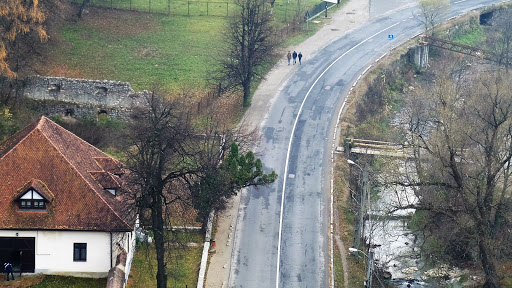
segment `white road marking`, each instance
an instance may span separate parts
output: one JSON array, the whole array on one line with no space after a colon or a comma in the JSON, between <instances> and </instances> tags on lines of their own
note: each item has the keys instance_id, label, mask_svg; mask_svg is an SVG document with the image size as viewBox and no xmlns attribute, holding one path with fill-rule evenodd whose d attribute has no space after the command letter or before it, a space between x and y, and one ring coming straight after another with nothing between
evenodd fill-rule
<instances>
[{"instance_id":1,"label":"white road marking","mask_svg":"<svg viewBox=\"0 0 512 288\"><path fill-rule=\"evenodd\" d=\"M344 53L340 56L334 61L319 75L310 88L307 93L302 102L293 125L288 147L285 165L285 170L283 175L288 175L288 165L289 161L292 142L296 127L304 105L310 93L317 83L322 76L336 63L342 58L349 53L361 45L377 35L401 23L398 22L386 28L385 28L362 41ZM279 288L280 264L280 259L282 232L283 217L284 203L284 194L286 186L286 182L287 178L283 176L283 181L281 203L280 218L279 223L278 246L277 257L276 280L276 288ZM345 104L343 102L343 107Z\"/></svg>"}]
</instances>

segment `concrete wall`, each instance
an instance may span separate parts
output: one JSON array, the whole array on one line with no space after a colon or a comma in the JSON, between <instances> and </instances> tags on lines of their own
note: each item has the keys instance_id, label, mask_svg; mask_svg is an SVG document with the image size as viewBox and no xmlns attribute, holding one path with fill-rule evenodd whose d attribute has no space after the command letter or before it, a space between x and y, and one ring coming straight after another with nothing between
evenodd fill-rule
<instances>
[{"instance_id":1,"label":"concrete wall","mask_svg":"<svg viewBox=\"0 0 512 288\"><path fill-rule=\"evenodd\" d=\"M428 56L429 46L427 45L417 45L409 49L409 53L410 61L415 64L416 68L420 70L425 69L428 67L428 62L429 58Z\"/></svg>"},{"instance_id":2,"label":"concrete wall","mask_svg":"<svg viewBox=\"0 0 512 288\"><path fill-rule=\"evenodd\" d=\"M119 248L112 250L112 259L111 256L111 245L115 248L117 243L127 246L123 247L128 251L128 249L133 250L133 232L123 233L112 233L112 243L110 232L56 231L34 231L12 230L0 230L0 237L35 237L35 273L39 273L61 275L68 275L84 277L106 277L111 267L115 262L116 252ZM87 243L87 260L84 262L73 262L73 253L74 243Z\"/></svg>"},{"instance_id":3,"label":"concrete wall","mask_svg":"<svg viewBox=\"0 0 512 288\"><path fill-rule=\"evenodd\" d=\"M50 116L55 115L82 117L89 117L104 113L117 118L126 118L133 108L144 104L143 92L137 93L132 89L130 83L104 80L75 79L71 78L34 76L26 79L23 94L26 98L37 101L36 109L42 113Z\"/></svg>"}]
</instances>

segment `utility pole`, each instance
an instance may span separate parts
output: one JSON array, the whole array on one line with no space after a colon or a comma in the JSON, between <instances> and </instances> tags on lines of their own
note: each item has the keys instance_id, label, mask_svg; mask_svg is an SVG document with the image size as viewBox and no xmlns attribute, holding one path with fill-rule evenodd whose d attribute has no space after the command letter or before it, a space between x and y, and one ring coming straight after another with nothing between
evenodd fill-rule
<instances>
[{"instance_id":1,"label":"utility pole","mask_svg":"<svg viewBox=\"0 0 512 288\"><path fill-rule=\"evenodd\" d=\"M370 288L372 287L373 269L373 263L374 253L373 248L370 247L368 255L368 263L367 274L366 278L365 285L366 288Z\"/></svg>"},{"instance_id":2,"label":"utility pole","mask_svg":"<svg viewBox=\"0 0 512 288\"><path fill-rule=\"evenodd\" d=\"M362 237L363 239L364 233L364 215L366 212L366 198L368 194L368 183L369 173L367 169L361 169L362 171L362 184L360 196L360 200L359 219L356 229L354 237L354 243L353 247L357 249L361 248L360 247Z\"/></svg>"}]
</instances>

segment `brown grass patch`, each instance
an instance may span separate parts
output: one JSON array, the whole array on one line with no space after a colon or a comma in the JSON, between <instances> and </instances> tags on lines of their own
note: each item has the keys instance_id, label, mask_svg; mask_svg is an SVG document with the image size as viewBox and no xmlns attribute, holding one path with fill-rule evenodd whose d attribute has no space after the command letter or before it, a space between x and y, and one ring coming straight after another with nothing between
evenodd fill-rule
<instances>
[{"instance_id":1,"label":"brown grass patch","mask_svg":"<svg viewBox=\"0 0 512 288\"><path fill-rule=\"evenodd\" d=\"M68 65L62 64L64 65L48 66L47 75L48 75L64 77L71 78L85 78L83 74L81 73L79 69L72 69L67 66Z\"/></svg>"},{"instance_id":2,"label":"brown grass patch","mask_svg":"<svg viewBox=\"0 0 512 288\"><path fill-rule=\"evenodd\" d=\"M29 287L37 284L43 281L44 277L45 276L41 274L29 275L27 276L22 274L21 278L19 273L15 273L15 280L13 281L5 281L5 274L3 273L1 274L2 278L0 278L0 287L5 287L20 288Z\"/></svg>"},{"instance_id":3,"label":"brown grass patch","mask_svg":"<svg viewBox=\"0 0 512 288\"><path fill-rule=\"evenodd\" d=\"M137 57L145 59L155 58L159 57L159 51L156 47L149 45L144 45L142 46L137 48L136 53Z\"/></svg>"},{"instance_id":4,"label":"brown grass patch","mask_svg":"<svg viewBox=\"0 0 512 288\"><path fill-rule=\"evenodd\" d=\"M151 33L158 30L161 27L154 15L133 11L119 10L97 7L90 7L88 10L89 12L83 16L81 21L84 26L87 26L113 34L123 36L134 36L146 33ZM126 25L126 23L133 23L133 25ZM108 18L104 16L108 14Z\"/></svg>"}]
</instances>

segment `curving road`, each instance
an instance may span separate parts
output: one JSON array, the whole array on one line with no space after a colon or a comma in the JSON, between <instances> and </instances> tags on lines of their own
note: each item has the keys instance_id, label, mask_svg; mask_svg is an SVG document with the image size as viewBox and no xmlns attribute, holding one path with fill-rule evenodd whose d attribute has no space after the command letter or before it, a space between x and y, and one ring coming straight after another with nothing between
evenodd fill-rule
<instances>
[{"instance_id":1,"label":"curving road","mask_svg":"<svg viewBox=\"0 0 512 288\"><path fill-rule=\"evenodd\" d=\"M362 27L333 42L302 66L298 70L280 90L266 117L262 130L262 139L258 145L257 151L263 151L262 160L279 174L279 179L272 186L244 191L241 197L238 221L233 250L234 254L231 266L229 287L246 288L296 287L307 288L330 287L329 224L330 192L329 169L333 131L338 111L344 102L349 89L363 71L372 63L384 54L422 31L422 26L412 15L417 12L416 6L394 10L386 16L371 20ZM491 0L458 0L452 2L448 18L498 2Z\"/></svg>"}]
</instances>

